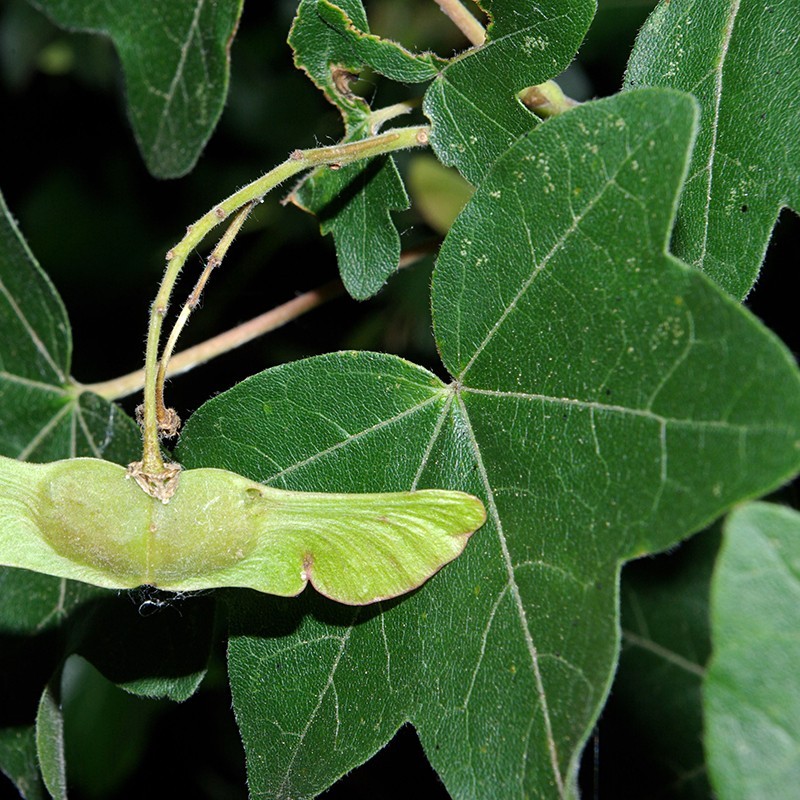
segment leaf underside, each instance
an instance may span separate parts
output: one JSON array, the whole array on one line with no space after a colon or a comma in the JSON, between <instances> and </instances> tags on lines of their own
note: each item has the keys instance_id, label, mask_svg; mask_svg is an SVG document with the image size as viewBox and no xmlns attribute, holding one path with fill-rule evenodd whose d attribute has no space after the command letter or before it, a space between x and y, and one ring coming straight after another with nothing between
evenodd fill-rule
<instances>
[{"instance_id":1,"label":"leaf underside","mask_svg":"<svg viewBox=\"0 0 800 800\"><path fill-rule=\"evenodd\" d=\"M31 0L62 28L108 35L119 55L125 77L128 111L138 146L150 172L160 178L180 177L192 169L218 121L226 99L229 79L229 50L242 10L243 0L158 0L146 3L132 3L125 0L111 0L101 3L88 3L83 0Z\"/></svg>"},{"instance_id":2,"label":"leaf underside","mask_svg":"<svg viewBox=\"0 0 800 800\"><path fill-rule=\"evenodd\" d=\"M800 682L796 671L800 658L800 514L791 509L764 503L754 503L737 509L726 521L724 540L712 582L711 611L713 654L703 687L707 756L711 781L718 796L726 798L775 798L779 800L794 797L800 776Z\"/></svg>"}]
</instances>

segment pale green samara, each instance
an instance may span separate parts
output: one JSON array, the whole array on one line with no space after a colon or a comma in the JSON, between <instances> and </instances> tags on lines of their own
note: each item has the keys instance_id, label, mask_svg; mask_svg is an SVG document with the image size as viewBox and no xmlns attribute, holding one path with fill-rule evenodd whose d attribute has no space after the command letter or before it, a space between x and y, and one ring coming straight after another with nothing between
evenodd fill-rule
<instances>
[{"instance_id":1,"label":"pale green samara","mask_svg":"<svg viewBox=\"0 0 800 800\"><path fill-rule=\"evenodd\" d=\"M183 591L225 587L246 587L274 595L295 596L310 582L320 593L338 602L360 605L394 597L416 588L462 552L470 535L485 522L485 510L479 499L459 491L433 490L377 494L337 494L294 492L271 488L221 469L181 470L177 489L166 503L144 493L123 466L96 459L73 459L45 464L31 464L0 457L0 564L118 589L149 585L168 590Z\"/></svg>"}]
</instances>

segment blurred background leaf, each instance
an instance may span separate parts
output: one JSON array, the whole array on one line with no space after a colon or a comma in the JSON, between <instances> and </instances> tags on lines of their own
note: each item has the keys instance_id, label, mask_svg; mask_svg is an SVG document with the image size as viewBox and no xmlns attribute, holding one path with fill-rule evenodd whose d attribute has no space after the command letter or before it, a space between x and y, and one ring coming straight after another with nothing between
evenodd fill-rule
<instances>
[{"instance_id":1,"label":"blurred background leaf","mask_svg":"<svg viewBox=\"0 0 800 800\"><path fill-rule=\"evenodd\" d=\"M55 22L66 30L99 33L110 38L119 56L124 74L129 117L142 155L152 173L160 177L178 177L188 172L194 165L218 120L226 99L229 73L229 48L237 27L243 0L221 0L208 4L191 0L158 0L145 4L115 0L99 3L89 0L30 0ZM51 45L39 54L40 65L52 72L64 72L71 66L72 56L68 47Z\"/></svg>"}]
</instances>

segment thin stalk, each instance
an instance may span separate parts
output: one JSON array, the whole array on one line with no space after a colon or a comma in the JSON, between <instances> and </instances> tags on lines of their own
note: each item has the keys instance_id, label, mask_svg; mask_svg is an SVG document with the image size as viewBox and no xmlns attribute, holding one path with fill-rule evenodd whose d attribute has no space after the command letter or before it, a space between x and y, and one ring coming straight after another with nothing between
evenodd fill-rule
<instances>
[{"instance_id":1,"label":"thin stalk","mask_svg":"<svg viewBox=\"0 0 800 800\"><path fill-rule=\"evenodd\" d=\"M159 362L156 385L156 398L157 418L160 430L168 435L176 435L179 421L175 413L166 408L164 401L164 383L168 366L178 339L190 316L199 304L204 289L213 271L220 266L228 250L257 201L251 201L238 212L217 245L207 259L206 265L193 290L183 307L170 333Z\"/></svg>"},{"instance_id":2,"label":"thin stalk","mask_svg":"<svg viewBox=\"0 0 800 800\"><path fill-rule=\"evenodd\" d=\"M389 130L382 134L355 142L292 152L288 159L261 177L236 192L209 211L186 230L186 235L167 255L167 267L151 310L146 349L143 421L144 432L142 471L146 474L157 475L165 471L159 444L157 394L159 347L162 327L176 279L191 252L198 246L207 233L244 205L254 200L259 200L272 189L302 171L324 165L338 166L403 149L427 144L429 131L426 125Z\"/></svg>"},{"instance_id":3,"label":"thin stalk","mask_svg":"<svg viewBox=\"0 0 800 800\"><path fill-rule=\"evenodd\" d=\"M400 116L411 112L421 105L422 98L415 98L399 102L390 106L383 107L371 112L369 116L368 123L370 132L374 134L378 132L387 122Z\"/></svg>"},{"instance_id":4,"label":"thin stalk","mask_svg":"<svg viewBox=\"0 0 800 800\"><path fill-rule=\"evenodd\" d=\"M340 296L345 292L340 280L336 279L304 293L233 328L177 353L171 358L165 372L165 378L172 378L187 372L279 328L328 301ZM134 394L144 387L144 370L140 369L107 381L79 386L80 391L88 391L101 396L110 401L117 400Z\"/></svg>"},{"instance_id":5,"label":"thin stalk","mask_svg":"<svg viewBox=\"0 0 800 800\"><path fill-rule=\"evenodd\" d=\"M458 0L435 0L440 9L446 14L465 36L469 40L473 46L480 47L485 41L485 31L479 20Z\"/></svg>"},{"instance_id":6,"label":"thin stalk","mask_svg":"<svg viewBox=\"0 0 800 800\"><path fill-rule=\"evenodd\" d=\"M196 345L179 352L171 358L165 372L165 378L171 378L185 373L283 326L319 306L344 294L344 287L338 278L300 295L233 328ZM76 388L78 392L88 391L112 401L133 395L144 387L144 370L140 369L107 381L90 384L77 384ZM401 257L399 267L403 268L416 262L433 251L433 247L423 247L404 252Z\"/></svg>"}]
</instances>

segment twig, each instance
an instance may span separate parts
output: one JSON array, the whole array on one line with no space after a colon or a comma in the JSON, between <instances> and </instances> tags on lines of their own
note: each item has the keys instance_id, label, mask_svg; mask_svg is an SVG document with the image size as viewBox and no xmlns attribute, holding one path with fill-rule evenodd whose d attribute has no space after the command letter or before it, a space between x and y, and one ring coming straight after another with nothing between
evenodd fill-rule
<instances>
[{"instance_id":1,"label":"twig","mask_svg":"<svg viewBox=\"0 0 800 800\"><path fill-rule=\"evenodd\" d=\"M319 306L344 294L344 289L340 280L336 279L304 293L225 332L175 354L170 360L165 372L165 378L171 378L185 373L235 349L259 337L277 329ZM121 399L143 389L145 376L143 368L124 375L107 381L77 386L79 390L91 392L111 401ZM405 251L401 257L400 268L414 264L430 252L431 248L422 248L412 251Z\"/></svg>"},{"instance_id":2,"label":"twig","mask_svg":"<svg viewBox=\"0 0 800 800\"><path fill-rule=\"evenodd\" d=\"M164 402L164 385L167 369L177 341L191 314L199 304L202 293L213 271L220 266L231 244L240 231L243 224L257 201L251 201L240 210L206 261L206 265L193 290L175 322L159 361L156 384L156 407L159 430L164 436L173 436L179 431L180 419L172 409L167 408Z\"/></svg>"},{"instance_id":3,"label":"twig","mask_svg":"<svg viewBox=\"0 0 800 800\"><path fill-rule=\"evenodd\" d=\"M165 372L165 378L171 378L187 372L282 326L330 300L342 295L344 290L340 280L336 279L303 294L225 332L175 354L170 360ZM97 394L109 400L116 400L135 393L143 388L145 376L143 368L111 380L93 384L82 385L80 389Z\"/></svg>"},{"instance_id":4,"label":"twig","mask_svg":"<svg viewBox=\"0 0 800 800\"><path fill-rule=\"evenodd\" d=\"M472 45L478 47L484 44L486 36L484 28L478 19L462 4L460 0L435 0L441 9L461 31L466 37Z\"/></svg>"}]
</instances>

